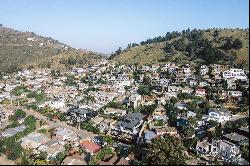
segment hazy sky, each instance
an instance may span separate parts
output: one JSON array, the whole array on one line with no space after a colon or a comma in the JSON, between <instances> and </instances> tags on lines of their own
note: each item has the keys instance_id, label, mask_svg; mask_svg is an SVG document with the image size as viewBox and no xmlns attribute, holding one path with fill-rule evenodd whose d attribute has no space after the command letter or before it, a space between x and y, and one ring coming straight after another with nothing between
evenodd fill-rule
<instances>
[{"instance_id":1,"label":"hazy sky","mask_svg":"<svg viewBox=\"0 0 250 166\"><path fill-rule=\"evenodd\" d=\"M106 53L110 53L116 50L119 46L126 47L128 43L134 42L138 43L143 40L166 34L166 32L175 30L180 31L188 28L192 29L194 28L203 29L216 27L221 28L249 28L249 1L247 0L0 0L0 22L5 26L24 31L32 31L38 34L51 37L77 48L84 48L95 51Z\"/></svg>"}]
</instances>

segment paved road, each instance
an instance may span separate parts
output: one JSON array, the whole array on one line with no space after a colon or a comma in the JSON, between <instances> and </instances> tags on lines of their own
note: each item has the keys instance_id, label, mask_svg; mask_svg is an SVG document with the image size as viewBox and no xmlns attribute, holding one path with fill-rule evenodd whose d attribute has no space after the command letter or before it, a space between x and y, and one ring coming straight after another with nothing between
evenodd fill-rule
<instances>
[{"instance_id":1,"label":"paved road","mask_svg":"<svg viewBox=\"0 0 250 166\"><path fill-rule=\"evenodd\" d=\"M85 130L80 130L67 124L66 122L58 120L52 121L49 120L48 117L45 116L37 112L32 110L28 110L24 108L22 108L26 113L28 115L32 115L36 118L44 121L48 124L48 126L52 128L55 127L62 127L67 128L72 130L76 133L85 136L83 137L88 137L92 138L97 135L96 134L89 132Z\"/></svg>"}]
</instances>

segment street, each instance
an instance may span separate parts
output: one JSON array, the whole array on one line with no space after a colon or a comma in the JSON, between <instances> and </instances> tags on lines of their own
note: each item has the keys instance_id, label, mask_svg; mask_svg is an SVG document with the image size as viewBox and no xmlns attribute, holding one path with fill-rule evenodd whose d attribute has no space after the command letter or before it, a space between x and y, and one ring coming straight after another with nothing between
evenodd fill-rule
<instances>
[{"instance_id":1,"label":"street","mask_svg":"<svg viewBox=\"0 0 250 166\"><path fill-rule=\"evenodd\" d=\"M37 112L32 110L28 110L24 108L22 108L24 112L25 111L28 117L28 115L33 115L35 118L45 121L51 128L62 127L70 129L76 133L85 136L83 137L87 137L94 138L92 137L96 136L96 134L89 132L85 130L80 130L67 124L66 122L58 120L52 121L49 120L48 117L45 116Z\"/></svg>"}]
</instances>

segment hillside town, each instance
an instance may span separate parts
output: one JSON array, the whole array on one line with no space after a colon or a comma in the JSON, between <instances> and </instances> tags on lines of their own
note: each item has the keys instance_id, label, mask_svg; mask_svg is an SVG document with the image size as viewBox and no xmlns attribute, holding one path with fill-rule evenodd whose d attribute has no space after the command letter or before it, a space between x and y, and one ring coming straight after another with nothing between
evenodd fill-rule
<instances>
[{"instance_id":1,"label":"hillside town","mask_svg":"<svg viewBox=\"0 0 250 166\"><path fill-rule=\"evenodd\" d=\"M242 165L249 164L249 100L249 70L242 68L234 68L221 64L194 66L187 64L168 63L142 66L116 64L108 60L102 60L98 64L75 68L65 71L47 68L39 69L26 69L10 75L3 75L0 82L0 160L4 159L15 162L15 164L80 165L129 165L142 164L146 157L155 153L151 147L156 146L156 140L162 140L169 136L181 142L175 147L182 146L186 164L198 165L203 164L233 164Z\"/></svg>"}]
</instances>

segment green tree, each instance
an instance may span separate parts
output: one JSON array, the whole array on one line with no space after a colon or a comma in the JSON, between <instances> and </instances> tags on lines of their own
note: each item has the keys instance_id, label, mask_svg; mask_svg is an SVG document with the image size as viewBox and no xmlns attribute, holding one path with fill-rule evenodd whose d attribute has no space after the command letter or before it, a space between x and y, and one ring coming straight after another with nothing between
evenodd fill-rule
<instances>
[{"instance_id":1,"label":"green tree","mask_svg":"<svg viewBox=\"0 0 250 166\"><path fill-rule=\"evenodd\" d=\"M215 30L213 35L215 38L219 36L219 31L217 30Z\"/></svg>"},{"instance_id":2,"label":"green tree","mask_svg":"<svg viewBox=\"0 0 250 166\"><path fill-rule=\"evenodd\" d=\"M241 49L243 45L241 40L237 38L233 41L233 47L238 50L239 49Z\"/></svg>"},{"instance_id":3,"label":"green tree","mask_svg":"<svg viewBox=\"0 0 250 166\"><path fill-rule=\"evenodd\" d=\"M140 85L138 91L139 94L142 95L151 95L151 87L147 85Z\"/></svg>"},{"instance_id":4,"label":"green tree","mask_svg":"<svg viewBox=\"0 0 250 166\"><path fill-rule=\"evenodd\" d=\"M163 138L157 138L152 141L152 144L149 145L149 151L146 156L143 162L149 165L182 165L186 164L187 157L186 156L184 153L185 150L181 140L173 136L167 134L163 136L161 137Z\"/></svg>"},{"instance_id":5,"label":"green tree","mask_svg":"<svg viewBox=\"0 0 250 166\"><path fill-rule=\"evenodd\" d=\"M157 104L151 104L153 105L143 106L139 108L140 112L146 115L151 115L157 107Z\"/></svg>"},{"instance_id":6,"label":"green tree","mask_svg":"<svg viewBox=\"0 0 250 166\"><path fill-rule=\"evenodd\" d=\"M25 117L26 117L26 112L25 112L21 109L17 109L15 113L15 117L16 115L17 119L21 119Z\"/></svg>"},{"instance_id":7,"label":"green tree","mask_svg":"<svg viewBox=\"0 0 250 166\"><path fill-rule=\"evenodd\" d=\"M247 146L241 146L240 149L242 154L242 158L246 159L244 160L249 160L249 145L245 145Z\"/></svg>"},{"instance_id":8,"label":"green tree","mask_svg":"<svg viewBox=\"0 0 250 166\"><path fill-rule=\"evenodd\" d=\"M65 83L67 86L76 86L77 83L76 83L74 75L68 75L66 80Z\"/></svg>"},{"instance_id":9,"label":"green tree","mask_svg":"<svg viewBox=\"0 0 250 166\"><path fill-rule=\"evenodd\" d=\"M220 122L215 128L215 137L218 138L221 136L222 136L222 126Z\"/></svg>"},{"instance_id":10,"label":"green tree","mask_svg":"<svg viewBox=\"0 0 250 166\"><path fill-rule=\"evenodd\" d=\"M36 120L34 116L32 115L30 115L26 117L24 121L24 124L27 125L33 124L36 123Z\"/></svg>"},{"instance_id":11,"label":"green tree","mask_svg":"<svg viewBox=\"0 0 250 166\"><path fill-rule=\"evenodd\" d=\"M20 96L22 93L29 92L29 91L26 86L19 86L15 87L12 91L11 89L11 93L15 95L16 96Z\"/></svg>"},{"instance_id":12,"label":"green tree","mask_svg":"<svg viewBox=\"0 0 250 166\"><path fill-rule=\"evenodd\" d=\"M60 165L62 162L66 157L66 152L64 151L59 153L58 154L56 157L56 161L57 165Z\"/></svg>"},{"instance_id":13,"label":"green tree","mask_svg":"<svg viewBox=\"0 0 250 166\"><path fill-rule=\"evenodd\" d=\"M190 97L192 96L187 93L179 93L177 96L180 100L188 99L192 98Z\"/></svg>"}]
</instances>

